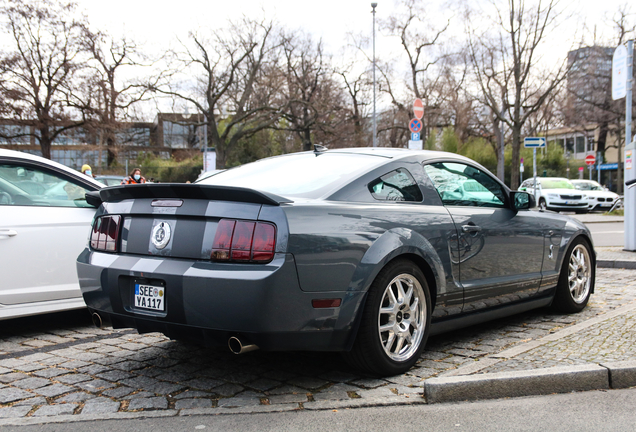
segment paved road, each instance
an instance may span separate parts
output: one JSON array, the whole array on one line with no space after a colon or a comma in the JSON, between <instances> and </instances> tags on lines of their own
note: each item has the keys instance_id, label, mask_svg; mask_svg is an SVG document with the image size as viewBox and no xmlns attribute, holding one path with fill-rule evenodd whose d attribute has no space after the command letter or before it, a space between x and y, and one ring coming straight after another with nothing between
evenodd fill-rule
<instances>
[{"instance_id":1,"label":"paved road","mask_svg":"<svg viewBox=\"0 0 636 432\"><path fill-rule=\"evenodd\" d=\"M417 365L406 374L380 379L361 374L347 366L336 353L269 353L257 351L237 357L224 349L207 349L170 340L159 334L139 335L132 331L99 330L91 326L85 312L54 314L43 317L5 321L0 332L0 424L134 417L334 409L352 407L426 403L422 396L425 379L452 373L491 355L538 340L544 336L557 334L569 326L597 318L589 333L551 344L543 344L515 358L507 358L489 367L496 371L547 366L551 362L573 364L603 361L610 352L615 360L633 360L633 334L635 314L623 314L619 320L604 321L603 314L636 301L636 272L629 270L599 269L596 293L587 309L577 315L562 315L543 309L432 338Z\"/></svg>"},{"instance_id":2,"label":"paved road","mask_svg":"<svg viewBox=\"0 0 636 432\"><path fill-rule=\"evenodd\" d=\"M617 246L624 247L624 224L621 222L614 222L612 223L590 223L586 225L591 231L595 247L600 247Z\"/></svg>"},{"instance_id":3,"label":"paved road","mask_svg":"<svg viewBox=\"0 0 636 432\"><path fill-rule=\"evenodd\" d=\"M2 431L13 432L75 432L80 428L84 431L128 432L135 431L247 431L263 432L272 431L320 431L343 432L394 431L398 432L424 430L428 432L469 431L548 431L552 432L591 431L632 431L636 422L636 389L601 391L469 403L387 407L373 407L353 410L299 411L284 413L252 414L217 416L194 416L129 420L93 421L80 424L72 423L4 427Z\"/></svg>"}]
</instances>

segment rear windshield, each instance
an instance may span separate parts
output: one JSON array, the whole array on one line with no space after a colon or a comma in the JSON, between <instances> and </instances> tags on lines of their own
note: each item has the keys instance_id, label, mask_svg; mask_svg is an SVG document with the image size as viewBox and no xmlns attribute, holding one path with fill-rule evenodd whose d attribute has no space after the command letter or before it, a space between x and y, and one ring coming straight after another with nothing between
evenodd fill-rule
<instances>
[{"instance_id":1,"label":"rear windshield","mask_svg":"<svg viewBox=\"0 0 636 432\"><path fill-rule=\"evenodd\" d=\"M245 187L284 196L297 197L317 198L336 190L373 168L387 162L386 158L373 155L338 153L325 153L317 155L309 152L265 159L224 171L199 182L199 184Z\"/></svg>"},{"instance_id":2,"label":"rear windshield","mask_svg":"<svg viewBox=\"0 0 636 432\"><path fill-rule=\"evenodd\" d=\"M566 179L556 179L552 180L546 179L541 179L540 184L543 189L575 189L574 185L570 181Z\"/></svg>"}]
</instances>

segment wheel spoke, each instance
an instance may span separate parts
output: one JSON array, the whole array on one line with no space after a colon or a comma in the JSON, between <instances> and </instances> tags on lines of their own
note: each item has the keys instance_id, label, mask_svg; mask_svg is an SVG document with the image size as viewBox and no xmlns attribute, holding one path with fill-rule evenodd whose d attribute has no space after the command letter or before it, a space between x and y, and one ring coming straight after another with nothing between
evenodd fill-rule
<instances>
[{"instance_id":1,"label":"wheel spoke","mask_svg":"<svg viewBox=\"0 0 636 432\"><path fill-rule=\"evenodd\" d=\"M402 349L405 340L404 336L400 334L397 341L396 347L394 351L394 353L399 354Z\"/></svg>"},{"instance_id":2,"label":"wheel spoke","mask_svg":"<svg viewBox=\"0 0 636 432\"><path fill-rule=\"evenodd\" d=\"M390 321L389 323L382 325L379 328L380 332L392 331L395 324L394 320L393 322Z\"/></svg>"},{"instance_id":3,"label":"wheel spoke","mask_svg":"<svg viewBox=\"0 0 636 432\"><path fill-rule=\"evenodd\" d=\"M391 352L391 348L394 342L395 338L395 333L391 332L390 331L385 344L384 343L384 348L387 353L389 353Z\"/></svg>"},{"instance_id":4,"label":"wheel spoke","mask_svg":"<svg viewBox=\"0 0 636 432\"><path fill-rule=\"evenodd\" d=\"M398 299L397 297L398 303L404 303L405 295L403 284L402 280L398 280L397 285L396 283L398 290Z\"/></svg>"},{"instance_id":5,"label":"wheel spoke","mask_svg":"<svg viewBox=\"0 0 636 432\"><path fill-rule=\"evenodd\" d=\"M389 304L392 308L397 302L397 300L392 289L391 290L391 286L390 285L386 291L387 296L388 295L389 300Z\"/></svg>"}]
</instances>

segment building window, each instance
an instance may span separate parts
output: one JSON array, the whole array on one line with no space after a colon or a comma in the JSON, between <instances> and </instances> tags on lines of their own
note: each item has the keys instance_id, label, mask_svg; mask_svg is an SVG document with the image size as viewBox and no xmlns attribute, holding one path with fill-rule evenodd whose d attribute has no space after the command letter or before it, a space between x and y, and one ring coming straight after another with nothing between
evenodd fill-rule
<instances>
[{"instance_id":1,"label":"building window","mask_svg":"<svg viewBox=\"0 0 636 432\"><path fill-rule=\"evenodd\" d=\"M578 154L582 154L586 152L585 139L585 137L579 136L577 137L576 138L576 153Z\"/></svg>"}]
</instances>

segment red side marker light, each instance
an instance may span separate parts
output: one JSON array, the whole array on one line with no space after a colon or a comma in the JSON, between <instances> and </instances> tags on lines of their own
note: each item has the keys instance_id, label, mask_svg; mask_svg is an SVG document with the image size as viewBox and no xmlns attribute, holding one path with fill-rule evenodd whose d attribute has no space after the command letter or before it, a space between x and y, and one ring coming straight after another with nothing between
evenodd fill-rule
<instances>
[{"instance_id":1,"label":"red side marker light","mask_svg":"<svg viewBox=\"0 0 636 432\"><path fill-rule=\"evenodd\" d=\"M341 300L342 299L339 298L335 299L316 299L312 300L312 306L315 308L332 308L339 307L341 304Z\"/></svg>"}]
</instances>

